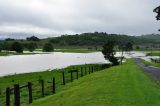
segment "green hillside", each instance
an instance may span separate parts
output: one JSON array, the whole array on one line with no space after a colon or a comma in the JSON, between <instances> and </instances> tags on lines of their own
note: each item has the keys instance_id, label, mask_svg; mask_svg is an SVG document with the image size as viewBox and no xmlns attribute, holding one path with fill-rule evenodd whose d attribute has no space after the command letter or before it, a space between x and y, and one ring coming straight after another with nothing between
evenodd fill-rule
<instances>
[{"instance_id":1,"label":"green hillside","mask_svg":"<svg viewBox=\"0 0 160 106\"><path fill-rule=\"evenodd\" d=\"M86 76L78 80L76 80L72 83L67 84L62 91L52 96L51 96L35 101L34 102L31 106L159 106L160 104L159 97L160 99L160 86L153 81L143 70L136 65L134 64L134 60L130 60L123 64L124 65L114 67L98 72L88 76Z\"/></svg>"},{"instance_id":2,"label":"green hillside","mask_svg":"<svg viewBox=\"0 0 160 106\"><path fill-rule=\"evenodd\" d=\"M83 49L94 49L101 48L109 39L113 39L114 40L116 45L119 46L123 44L125 44L129 42L133 43L133 45L137 45L141 47L141 48L145 48L149 49L152 44L152 48L159 48L160 39L160 35L158 34L154 34L138 36L134 36L115 34L108 34L104 32L96 32L94 33L86 33L71 35L64 35L57 37L53 37L42 39L35 40L35 39L28 40L28 37L25 41L24 39L18 40L9 38L4 41L0 41L0 49L2 45L3 46L2 49L7 50L9 49L11 44L16 41L20 42L26 50L27 45L31 43L33 43L38 46L37 47L37 48L42 49L44 45L44 44L49 42L53 44L54 48L59 49L78 49L76 48Z\"/></svg>"}]
</instances>

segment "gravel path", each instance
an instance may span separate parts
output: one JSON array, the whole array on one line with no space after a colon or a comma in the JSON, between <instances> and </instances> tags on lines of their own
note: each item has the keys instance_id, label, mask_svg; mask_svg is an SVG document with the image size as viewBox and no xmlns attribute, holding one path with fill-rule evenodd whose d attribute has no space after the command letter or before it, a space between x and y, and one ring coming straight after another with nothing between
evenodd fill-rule
<instances>
[{"instance_id":1,"label":"gravel path","mask_svg":"<svg viewBox=\"0 0 160 106\"><path fill-rule=\"evenodd\" d=\"M140 62L138 58L134 59L136 60L136 64L141 67L148 72L155 78L159 80L160 80L160 68L146 65Z\"/></svg>"}]
</instances>

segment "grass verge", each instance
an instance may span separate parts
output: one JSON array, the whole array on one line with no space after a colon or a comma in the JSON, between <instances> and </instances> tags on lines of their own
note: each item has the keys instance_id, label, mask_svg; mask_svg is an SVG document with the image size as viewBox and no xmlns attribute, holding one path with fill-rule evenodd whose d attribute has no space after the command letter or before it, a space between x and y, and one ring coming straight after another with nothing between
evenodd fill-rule
<instances>
[{"instance_id":1,"label":"grass verge","mask_svg":"<svg viewBox=\"0 0 160 106\"><path fill-rule=\"evenodd\" d=\"M71 66L63 69L51 70L53 71L36 72L32 73L20 74L8 76L0 77L0 106L2 105L3 106L5 105L5 89L8 87L13 88L13 85L16 84L20 84L20 86L26 85L28 83L26 82L31 82L33 85L33 100L35 100L42 97L41 88L41 84L40 80L44 80L45 88L45 96L51 95L52 93L52 83L48 83L48 82L52 82L52 78L55 77L56 81L56 92L57 92L61 91L64 86L62 84L62 71L66 72L65 73L65 75L66 83L70 82L70 73L68 71L75 69L80 71L79 73L78 73L80 77L81 75L81 71L80 70L83 70L83 75L89 74L89 67L93 66L98 67L102 65L85 64L87 65L83 65ZM21 104L27 104L28 102L28 91L25 87L25 89L21 90ZM14 100L13 93L13 92L11 92L11 104L13 104L13 98ZM76 73L74 73L73 76L74 79L76 79Z\"/></svg>"},{"instance_id":2,"label":"grass verge","mask_svg":"<svg viewBox=\"0 0 160 106\"><path fill-rule=\"evenodd\" d=\"M149 78L141 68L137 66L134 62L134 60L128 60L127 62L122 65L103 70L104 71L97 72L89 76L87 76L66 85L62 90L62 91L56 94L36 101L32 104L29 106L159 106L160 104L159 97L160 99L160 86L158 85Z\"/></svg>"},{"instance_id":3,"label":"grass verge","mask_svg":"<svg viewBox=\"0 0 160 106\"><path fill-rule=\"evenodd\" d=\"M54 50L54 52L62 52L75 53L85 53L98 52L96 50L92 50L84 49L56 49L58 50Z\"/></svg>"},{"instance_id":4,"label":"grass verge","mask_svg":"<svg viewBox=\"0 0 160 106\"><path fill-rule=\"evenodd\" d=\"M158 53L154 52L156 53L147 53L146 56L160 56L160 53L156 52Z\"/></svg>"},{"instance_id":5,"label":"grass verge","mask_svg":"<svg viewBox=\"0 0 160 106\"><path fill-rule=\"evenodd\" d=\"M158 67L160 67L160 63L155 63L146 61L142 59L139 61L143 63L146 65Z\"/></svg>"}]
</instances>

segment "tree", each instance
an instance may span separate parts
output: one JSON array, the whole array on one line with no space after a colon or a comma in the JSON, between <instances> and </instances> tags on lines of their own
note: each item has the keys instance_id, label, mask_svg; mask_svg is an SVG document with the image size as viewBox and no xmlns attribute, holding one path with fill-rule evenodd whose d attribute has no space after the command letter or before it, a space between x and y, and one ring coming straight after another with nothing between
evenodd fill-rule
<instances>
[{"instance_id":1,"label":"tree","mask_svg":"<svg viewBox=\"0 0 160 106\"><path fill-rule=\"evenodd\" d=\"M30 44L26 44L26 48L31 52L32 52L37 48L37 44L35 43L28 43Z\"/></svg>"},{"instance_id":2,"label":"tree","mask_svg":"<svg viewBox=\"0 0 160 106\"><path fill-rule=\"evenodd\" d=\"M16 51L18 53L23 53L23 48L22 44L18 42L14 42L11 46L11 50L14 51Z\"/></svg>"},{"instance_id":3,"label":"tree","mask_svg":"<svg viewBox=\"0 0 160 106\"><path fill-rule=\"evenodd\" d=\"M15 39L11 38L6 38L5 41L15 41Z\"/></svg>"},{"instance_id":4,"label":"tree","mask_svg":"<svg viewBox=\"0 0 160 106\"><path fill-rule=\"evenodd\" d=\"M35 36L30 36L32 37L27 37L26 40L31 41L40 41L40 39L39 38Z\"/></svg>"},{"instance_id":5,"label":"tree","mask_svg":"<svg viewBox=\"0 0 160 106\"><path fill-rule=\"evenodd\" d=\"M2 48L2 43L0 43L0 53L2 51L3 47Z\"/></svg>"},{"instance_id":6,"label":"tree","mask_svg":"<svg viewBox=\"0 0 160 106\"><path fill-rule=\"evenodd\" d=\"M140 48L141 47L137 45L136 48L136 50L139 50Z\"/></svg>"},{"instance_id":7,"label":"tree","mask_svg":"<svg viewBox=\"0 0 160 106\"><path fill-rule=\"evenodd\" d=\"M127 42L129 43L126 43L125 47L125 51L129 51L133 50L133 46L131 42Z\"/></svg>"},{"instance_id":8,"label":"tree","mask_svg":"<svg viewBox=\"0 0 160 106\"><path fill-rule=\"evenodd\" d=\"M43 48L43 51L46 52L52 52L54 49L52 44L50 43L46 43Z\"/></svg>"},{"instance_id":9,"label":"tree","mask_svg":"<svg viewBox=\"0 0 160 106\"><path fill-rule=\"evenodd\" d=\"M118 46L119 52L121 49L121 57L120 62L122 65L122 62L124 58L124 55L123 57L125 47L124 42L121 42Z\"/></svg>"},{"instance_id":10,"label":"tree","mask_svg":"<svg viewBox=\"0 0 160 106\"><path fill-rule=\"evenodd\" d=\"M114 55L116 54L114 50L113 50L115 43L114 41L110 40L106 41L108 42L103 46L102 54L103 53L105 59L107 59L114 65L118 65L119 64L118 60Z\"/></svg>"},{"instance_id":11,"label":"tree","mask_svg":"<svg viewBox=\"0 0 160 106\"><path fill-rule=\"evenodd\" d=\"M160 20L160 6L156 7L153 11L153 12L157 13L156 19L159 20Z\"/></svg>"},{"instance_id":12,"label":"tree","mask_svg":"<svg viewBox=\"0 0 160 106\"><path fill-rule=\"evenodd\" d=\"M157 13L156 19L159 20L160 20L160 6L156 7L153 11L153 12ZM159 30L160 32L160 29Z\"/></svg>"}]
</instances>

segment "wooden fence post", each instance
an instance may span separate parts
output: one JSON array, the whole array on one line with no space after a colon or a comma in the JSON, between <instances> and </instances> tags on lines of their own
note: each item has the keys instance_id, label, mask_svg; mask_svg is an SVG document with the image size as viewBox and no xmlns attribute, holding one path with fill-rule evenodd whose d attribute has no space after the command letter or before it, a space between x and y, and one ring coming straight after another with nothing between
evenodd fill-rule
<instances>
[{"instance_id":1,"label":"wooden fence post","mask_svg":"<svg viewBox=\"0 0 160 106\"><path fill-rule=\"evenodd\" d=\"M90 70L90 66L89 69L89 75L91 73Z\"/></svg>"},{"instance_id":2,"label":"wooden fence post","mask_svg":"<svg viewBox=\"0 0 160 106\"><path fill-rule=\"evenodd\" d=\"M92 65L90 68L91 68L92 74L94 72L93 69Z\"/></svg>"},{"instance_id":3,"label":"wooden fence post","mask_svg":"<svg viewBox=\"0 0 160 106\"><path fill-rule=\"evenodd\" d=\"M14 87L14 106L20 106L20 89L19 84L15 84Z\"/></svg>"},{"instance_id":4,"label":"wooden fence post","mask_svg":"<svg viewBox=\"0 0 160 106\"><path fill-rule=\"evenodd\" d=\"M88 68L90 73L92 73L90 69L90 65Z\"/></svg>"},{"instance_id":5,"label":"wooden fence post","mask_svg":"<svg viewBox=\"0 0 160 106\"><path fill-rule=\"evenodd\" d=\"M62 75L62 80L64 86L65 84L65 74L63 70Z\"/></svg>"},{"instance_id":6,"label":"wooden fence post","mask_svg":"<svg viewBox=\"0 0 160 106\"><path fill-rule=\"evenodd\" d=\"M10 87L6 88L6 106L10 106L10 88L8 88Z\"/></svg>"},{"instance_id":7,"label":"wooden fence post","mask_svg":"<svg viewBox=\"0 0 160 106\"><path fill-rule=\"evenodd\" d=\"M87 68L85 66L85 75L87 75Z\"/></svg>"},{"instance_id":8,"label":"wooden fence post","mask_svg":"<svg viewBox=\"0 0 160 106\"><path fill-rule=\"evenodd\" d=\"M55 92L55 78L53 77L52 87L53 95Z\"/></svg>"},{"instance_id":9,"label":"wooden fence post","mask_svg":"<svg viewBox=\"0 0 160 106\"><path fill-rule=\"evenodd\" d=\"M41 80L42 92L42 97L44 97L44 80Z\"/></svg>"},{"instance_id":10,"label":"wooden fence post","mask_svg":"<svg viewBox=\"0 0 160 106\"><path fill-rule=\"evenodd\" d=\"M73 82L73 72L71 70L71 82Z\"/></svg>"},{"instance_id":11,"label":"wooden fence post","mask_svg":"<svg viewBox=\"0 0 160 106\"><path fill-rule=\"evenodd\" d=\"M81 67L81 77L83 77L83 67Z\"/></svg>"},{"instance_id":12,"label":"wooden fence post","mask_svg":"<svg viewBox=\"0 0 160 106\"><path fill-rule=\"evenodd\" d=\"M77 81L78 79L78 69L76 73L77 73Z\"/></svg>"},{"instance_id":13,"label":"wooden fence post","mask_svg":"<svg viewBox=\"0 0 160 106\"><path fill-rule=\"evenodd\" d=\"M28 82L28 86L29 96L29 104L32 103L32 83L30 82Z\"/></svg>"}]
</instances>

